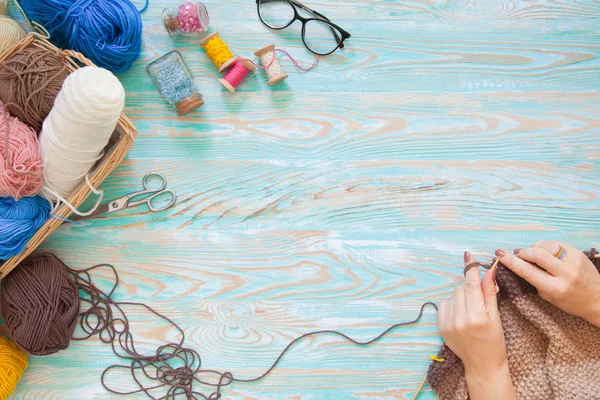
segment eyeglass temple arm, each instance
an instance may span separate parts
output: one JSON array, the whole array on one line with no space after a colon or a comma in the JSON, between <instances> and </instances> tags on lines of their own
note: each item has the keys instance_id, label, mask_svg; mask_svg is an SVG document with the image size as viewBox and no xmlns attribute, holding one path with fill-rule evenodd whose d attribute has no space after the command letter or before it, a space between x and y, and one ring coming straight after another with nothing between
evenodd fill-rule
<instances>
[{"instance_id":1,"label":"eyeglass temple arm","mask_svg":"<svg viewBox=\"0 0 600 400\"><path fill-rule=\"evenodd\" d=\"M313 15L321 18L327 21L331 22L327 17L312 9L296 0L291 0L289 1L302 9L307 12ZM330 28L337 42L340 43L340 48L343 48L344 46L342 41L335 29L331 26Z\"/></svg>"}]
</instances>

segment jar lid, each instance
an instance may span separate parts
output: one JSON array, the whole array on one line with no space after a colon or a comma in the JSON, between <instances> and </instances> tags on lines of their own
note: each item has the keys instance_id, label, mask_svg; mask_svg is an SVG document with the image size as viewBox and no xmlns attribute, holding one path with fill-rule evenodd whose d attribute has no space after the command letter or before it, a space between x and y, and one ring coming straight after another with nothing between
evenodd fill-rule
<instances>
[{"instance_id":1,"label":"jar lid","mask_svg":"<svg viewBox=\"0 0 600 400\"><path fill-rule=\"evenodd\" d=\"M204 104L201 94L195 93L179 101L175 106L179 115L182 116L187 114L195 110Z\"/></svg>"},{"instance_id":2,"label":"jar lid","mask_svg":"<svg viewBox=\"0 0 600 400\"><path fill-rule=\"evenodd\" d=\"M175 38L180 28L180 24L179 20L176 15L171 15L166 7L163 11L162 16L163 24L165 28L171 37Z\"/></svg>"}]
</instances>

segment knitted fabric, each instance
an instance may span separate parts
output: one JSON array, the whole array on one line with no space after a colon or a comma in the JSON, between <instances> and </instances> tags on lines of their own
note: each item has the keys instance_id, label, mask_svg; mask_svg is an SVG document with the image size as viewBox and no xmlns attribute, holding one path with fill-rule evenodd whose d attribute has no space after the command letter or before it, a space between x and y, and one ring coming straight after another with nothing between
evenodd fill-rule
<instances>
[{"instance_id":1,"label":"knitted fabric","mask_svg":"<svg viewBox=\"0 0 600 400\"><path fill-rule=\"evenodd\" d=\"M565 313L539 297L534 287L505 267L499 264L497 274L497 280L500 290L498 297L498 306L506 341L509 367L518 400L556 400L561 399L594 400L600 399L600 329L580 318ZM434 362L430 365L427 378L430 385L441 400L461 400L468 399L468 391L462 362L446 345L437 355L445 359L444 363ZM593 260L600 273L600 259ZM587 254L590 258L598 252L593 250Z\"/></svg>"}]
</instances>

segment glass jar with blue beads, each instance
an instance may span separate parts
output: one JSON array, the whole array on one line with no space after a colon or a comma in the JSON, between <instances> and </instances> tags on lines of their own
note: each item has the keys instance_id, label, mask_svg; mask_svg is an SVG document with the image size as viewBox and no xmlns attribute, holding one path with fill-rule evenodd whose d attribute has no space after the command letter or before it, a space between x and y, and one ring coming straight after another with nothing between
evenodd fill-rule
<instances>
[{"instance_id":1,"label":"glass jar with blue beads","mask_svg":"<svg viewBox=\"0 0 600 400\"><path fill-rule=\"evenodd\" d=\"M175 107L180 116L185 115L195 110L204 104L204 102L196 84L194 83L193 76L182 56L178 51L174 50L164 55L147 66L147 72L158 89L162 97Z\"/></svg>"}]
</instances>

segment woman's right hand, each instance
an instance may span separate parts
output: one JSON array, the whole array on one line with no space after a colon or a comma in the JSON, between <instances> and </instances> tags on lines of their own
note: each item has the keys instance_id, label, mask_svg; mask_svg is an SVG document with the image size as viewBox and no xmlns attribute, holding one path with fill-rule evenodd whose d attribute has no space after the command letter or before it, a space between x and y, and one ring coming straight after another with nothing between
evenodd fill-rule
<instances>
[{"instance_id":1,"label":"woman's right hand","mask_svg":"<svg viewBox=\"0 0 600 400\"><path fill-rule=\"evenodd\" d=\"M600 273L590 260L579 250L567 244L555 241L545 241L535 243L529 248L515 250L515 255L502 250L496 252L503 264L515 273L536 287L540 296L550 303L568 313L582 318L595 325L600 327ZM562 260L554 256L561 247L567 251Z\"/></svg>"}]
</instances>

